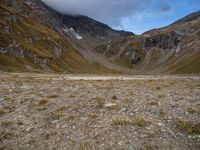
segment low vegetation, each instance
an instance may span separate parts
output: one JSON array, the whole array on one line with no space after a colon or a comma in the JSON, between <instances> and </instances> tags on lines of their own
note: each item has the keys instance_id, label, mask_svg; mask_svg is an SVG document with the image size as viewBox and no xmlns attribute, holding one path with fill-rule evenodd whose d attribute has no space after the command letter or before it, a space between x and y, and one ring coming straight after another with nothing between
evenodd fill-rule
<instances>
[{"instance_id":1,"label":"low vegetation","mask_svg":"<svg viewBox=\"0 0 200 150\"><path fill-rule=\"evenodd\" d=\"M79 150L92 150L92 148L91 144L87 141L83 141L79 146Z\"/></svg>"},{"instance_id":2,"label":"low vegetation","mask_svg":"<svg viewBox=\"0 0 200 150\"><path fill-rule=\"evenodd\" d=\"M176 123L177 128L186 133L190 135L200 135L200 122L196 122L187 120L177 120Z\"/></svg>"},{"instance_id":3,"label":"low vegetation","mask_svg":"<svg viewBox=\"0 0 200 150\"><path fill-rule=\"evenodd\" d=\"M127 126L125 125L140 126L141 127L147 124L148 121L147 121L143 118L130 119L120 118L116 118L112 120L112 125L119 126Z\"/></svg>"},{"instance_id":4,"label":"low vegetation","mask_svg":"<svg viewBox=\"0 0 200 150\"><path fill-rule=\"evenodd\" d=\"M105 101L103 97L95 97L94 99L96 100L97 104L97 106L95 106L99 109L102 109L104 107Z\"/></svg>"}]
</instances>

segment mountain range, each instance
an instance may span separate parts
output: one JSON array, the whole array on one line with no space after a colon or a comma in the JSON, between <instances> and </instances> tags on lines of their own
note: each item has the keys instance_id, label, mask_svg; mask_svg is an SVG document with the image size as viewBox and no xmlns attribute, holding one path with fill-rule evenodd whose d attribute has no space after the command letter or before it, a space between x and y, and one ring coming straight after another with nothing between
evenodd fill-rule
<instances>
[{"instance_id":1,"label":"mountain range","mask_svg":"<svg viewBox=\"0 0 200 150\"><path fill-rule=\"evenodd\" d=\"M0 70L8 72L54 72L77 73L95 73L99 74L112 73L127 73L131 74L136 73L144 74L165 73L169 74L173 73L177 74L188 73L200 73L200 11L189 15L165 27L148 31L139 36L131 32L114 30L107 25L92 19L86 16L76 16L62 15L48 7L40 1L36 0L1 0L0 5Z\"/></svg>"}]
</instances>

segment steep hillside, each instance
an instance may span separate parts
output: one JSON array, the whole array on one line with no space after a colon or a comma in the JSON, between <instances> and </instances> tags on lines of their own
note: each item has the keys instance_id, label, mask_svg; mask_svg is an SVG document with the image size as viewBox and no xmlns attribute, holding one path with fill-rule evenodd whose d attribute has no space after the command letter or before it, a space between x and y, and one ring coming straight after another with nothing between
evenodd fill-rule
<instances>
[{"instance_id":1,"label":"steep hillside","mask_svg":"<svg viewBox=\"0 0 200 150\"><path fill-rule=\"evenodd\" d=\"M81 54L78 47L73 39L71 39L71 32L69 33L65 32L65 25L63 24L63 16L57 13L51 9L47 7L41 2L37 0L1 0L0 5L0 17L1 15L0 23L0 69L7 71L48 71L80 73L101 73L112 72L112 70L106 68L102 65L95 62L90 62L84 58L83 54ZM67 16L64 17L66 19ZM69 30L73 30L72 28Z\"/></svg>"},{"instance_id":2,"label":"steep hillside","mask_svg":"<svg viewBox=\"0 0 200 150\"><path fill-rule=\"evenodd\" d=\"M149 31L139 36L128 37L120 40L115 40L106 45L103 45L96 48L97 53L105 56L110 59L110 61L117 63L122 66L130 68L135 71L142 73L200 73L200 19L200 12L196 12L166 27Z\"/></svg>"}]
</instances>

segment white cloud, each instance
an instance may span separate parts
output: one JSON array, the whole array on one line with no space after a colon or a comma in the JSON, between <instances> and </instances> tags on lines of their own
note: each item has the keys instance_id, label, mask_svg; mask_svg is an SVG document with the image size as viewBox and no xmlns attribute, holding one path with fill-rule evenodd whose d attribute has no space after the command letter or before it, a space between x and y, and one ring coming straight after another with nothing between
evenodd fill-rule
<instances>
[{"instance_id":1,"label":"white cloud","mask_svg":"<svg viewBox=\"0 0 200 150\"><path fill-rule=\"evenodd\" d=\"M60 13L67 14L77 15L79 14L88 16L103 22L115 26L120 26L122 23L123 18L131 17L135 15L139 11L154 10L160 11L165 10L166 12L166 8L170 9L168 3L173 0L119 0L41 0L44 2L54 9L60 12ZM155 6L156 3L156 8Z\"/></svg>"}]
</instances>

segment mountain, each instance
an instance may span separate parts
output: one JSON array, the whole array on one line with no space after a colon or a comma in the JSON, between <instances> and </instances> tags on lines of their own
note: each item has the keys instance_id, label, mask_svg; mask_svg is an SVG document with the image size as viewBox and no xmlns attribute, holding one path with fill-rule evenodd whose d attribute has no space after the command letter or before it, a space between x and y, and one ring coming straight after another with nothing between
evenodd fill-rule
<instances>
[{"instance_id":1,"label":"mountain","mask_svg":"<svg viewBox=\"0 0 200 150\"><path fill-rule=\"evenodd\" d=\"M92 36L92 37L101 38L99 39L107 38L111 38L124 37L132 35L135 35L131 32L121 31L115 30L110 27L107 25L92 19L86 16L72 16L67 15L63 16L63 22L64 26L68 28L72 28L77 32L80 34L88 34Z\"/></svg>"},{"instance_id":2,"label":"mountain","mask_svg":"<svg viewBox=\"0 0 200 150\"><path fill-rule=\"evenodd\" d=\"M200 73L200 15L200 11L192 14L185 17L170 25L163 28L148 31L141 35L137 36L127 37L123 39L118 40L114 40L106 45L102 45L96 48L96 51L100 54L107 57L111 62L119 64L121 66L131 68L134 72L143 73Z\"/></svg>"},{"instance_id":3,"label":"mountain","mask_svg":"<svg viewBox=\"0 0 200 150\"><path fill-rule=\"evenodd\" d=\"M1 0L0 5L0 13L1 17L0 22L0 69L7 71L40 71L82 73L95 72L93 73L112 72L114 71L96 62L87 60L84 55L87 55L86 49L88 49L83 43L93 40L93 46L98 45L97 41L101 38L101 43L105 43L113 38L120 38L133 33L122 31L117 31L112 29L106 25L84 16L79 16L75 17L62 15L49 8L40 1L36 0Z\"/></svg>"},{"instance_id":4,"label":"mountain","mask_svg":"<svg viewBox=\"0 0 200 150\"><path fill-rule=\"evenodd\" d=\"M174 73L200 73L200 11L189 15L165 27L148 31L140 35L136 35L130 32L115 30L104 24L85 16L72 16L60 14L48 7L39 0L0 0L0 70L14 72L18 71L43 72L56 72L79 73L114 73L118 72L127 73L163 73L167 74Z\"/></svg>"}]
</instances>

